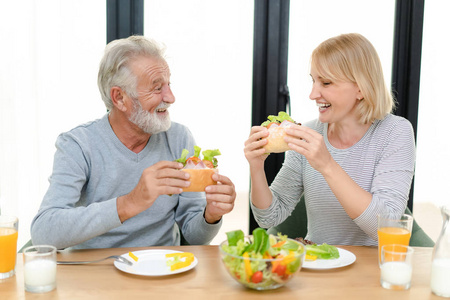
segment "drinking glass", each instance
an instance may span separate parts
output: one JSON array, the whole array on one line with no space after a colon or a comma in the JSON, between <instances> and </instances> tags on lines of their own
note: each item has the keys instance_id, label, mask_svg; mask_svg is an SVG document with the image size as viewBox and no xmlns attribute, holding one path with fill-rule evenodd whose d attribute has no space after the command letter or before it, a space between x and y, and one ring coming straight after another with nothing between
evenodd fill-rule
<instances>
[{"instance_id":1,"label":"drinking glass","mask_svg":"<svg viewBox=\"0 0 450 300\"><path fill-rule=\"evenodd\" d=\"M381 252L382 246L390 244L395 244L408 246L410 239L412 230L413 222L413 217L407 214L400 215L400 218L394 218L389 214L379 214L378 217L378 237L379 263L381 263Z\"/></svg>"},{"instance_id":2,"label":"drinking glass","mask_svg":"<svg viewBox=\"0 0 450 300\"><path fill-rule=\"evenodd\" d=\"M24 274L25 290L29 292L40 293L51 291L56 287L56 248L49 245L36 245L25 248L23 252L24 262Z\"/></svg>"},{"instance_id":3,"label":"drinking glass","mask_svg":"<svg viewBox=\"0 0 450 300\"><path fill-rule=\"evenodd\" d=\"M450 206L442 206L441 210L443 218L443 223L441 232L436 242L433 252L431 279L430 283L432 292L437 295L442 297L446 297L450 298L450 284L449 280L450 268Z\"/></svg>"},{"instance_id":4,"label":"drinking glass","mask_svg":"<svg viewBox=\"0 0 450 300\"><path fill-rule=\"evenodd\" d=\"M16 258L17 249L18 229L18 218L14 216L10 216L0 215L0 279L5 279L14 276L15 272Z\"/></svg>"},{"instance_id":5,"label":"drinking glass","mask_svg":"<svg viewBox=\"0 0 450 300\"><path fill-rule=\"evenodd\" d=\"M410 288L412 275L412 260L414 251L412 247L401 245L390 245L392 244L382 246L381 255L381 271L380 282L383 288L399 290L405 290Z\"/></svg>"}]
</instances>

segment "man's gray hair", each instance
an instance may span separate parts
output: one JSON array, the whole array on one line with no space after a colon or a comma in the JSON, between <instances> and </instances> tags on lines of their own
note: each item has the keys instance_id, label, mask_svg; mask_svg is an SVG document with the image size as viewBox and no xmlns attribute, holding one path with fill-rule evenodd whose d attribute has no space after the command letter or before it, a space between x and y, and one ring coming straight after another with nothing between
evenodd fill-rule
<instances>
[{"instance_id":1,"label":"man's gray hair","mask_svg":"<svg viewBox=\"0 0 450 300\"><path fill-rule=\"evenodd\" d=\"M131 36L127 38L115 40L111 42L106 46L103 58L101 59L98 75L98 86L103 100L108 111L112 110L113 104L110 95L110 91L112 87L117 86L121 88L132 98L137 98L137 94L136 90L137 84L137 79L130 69L130 63L136 56L148 56L160 59L165 60L164 54L165 48L154 40L146 38L142 36Z\"/></svg>"}]
</instances>

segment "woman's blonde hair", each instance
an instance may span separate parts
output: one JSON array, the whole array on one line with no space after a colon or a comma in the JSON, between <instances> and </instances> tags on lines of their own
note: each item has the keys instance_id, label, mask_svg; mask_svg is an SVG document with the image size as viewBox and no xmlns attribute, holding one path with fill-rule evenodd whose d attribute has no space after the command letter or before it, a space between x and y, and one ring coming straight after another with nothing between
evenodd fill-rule
<instances>
[{"instance_id":1,"label":"woman's blonde hair","mask_svg":"<svg viewBox=\"0 0 450 300\"><path fill-rule=\"evenodd\" d=\"M362 35L355 33L349 34L343 34L329 39L321 43L313 52L311 58L311 67L315 69L321 77L334 81L349 81L355 83L359 88L363 96L357 108L360 114L360 120L363 124L372 122L376 119L382 119L394 109L395 103L391 93L385 83L381 63L378 55L372 44Z\"/></svg>"}]
</instances>

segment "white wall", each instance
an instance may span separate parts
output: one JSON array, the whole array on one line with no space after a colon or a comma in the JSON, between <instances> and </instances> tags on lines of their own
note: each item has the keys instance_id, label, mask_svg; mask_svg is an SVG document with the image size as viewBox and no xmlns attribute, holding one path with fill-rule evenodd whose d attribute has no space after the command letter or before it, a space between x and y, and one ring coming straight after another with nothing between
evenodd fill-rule
<instances>
[{"instance_id":1,"label":"white wall","mask_svg":"<svg viewBox=\"0 0 450 300\"><path fill-rule=\"evenodd\" d=\"M48 178L51 173L55 149L54 145L57 135L79 124L102 116L106 111L100 98L96 83L98 65L106 42L106 1L80 0L76 1L42 0L25 0L21 1L0 1L0 35L1 39L0 56L0 123L0 206L2 214L11 214L19 216L19 247L29 240L31 220L37 212L41 201L48 186Z\"/></svg>"},{"instance_id":2,"label":"white wall","mask_svg":"<svg viewBox=\"0 0 450 300\"><path fill-rule=\"evenodd\" d=\"M448 122L448 106L450 102L448 75L450 68L449 50L450 46L450 37L447 32L450 27L450 19L448 15L450 8L450 1L445 0L425 1L422 60L421 69L421 77L417 139L416 173L414 191L414 202L429 202L438 206L450 205L450 198L447 187L450 182L450 138Z\"/></svg>"},{"instance_id":3,"label":"white wall","mask_svg":"<svg viewBox=\"0 0 450 300\"><path fill-rule=\"evenodd\" d=\"M163 41L167 48L168 63L171 69L171 84L176 100L170 112L172 120L187 125L193 133L197 143L202 149L220 149L222 155L218 157L219 163L219 171L232 179L238 192L249 192L249 178L248 165L243 154L244 143L248 136L251 123L251 107L253 36L253 1L230 0L225 2L202 0L193 1L177 0L167 0L163 1L145 1L144 34L159 41Z\"/></svg>"},{"instance_id":4,"label":"white wall","mask_svg":"<svg viewBox=\"0 0 450 300\"><path fill-rule=\"evenodd\" d=\"M312 85L310 74L310 56L313 50L323 41L338 34L357 32L368 38L377 50L383 65L383 69L386 82L390 83L391 73L395 2L391 0L366 1L354 0L332 0L298 1L292 0L290 4L290 26L288 82L290 90L292 107L292 115L297 122L304 122L318 117L318 112L315 102L309 99Z\"/></svg>"}]
</instances>

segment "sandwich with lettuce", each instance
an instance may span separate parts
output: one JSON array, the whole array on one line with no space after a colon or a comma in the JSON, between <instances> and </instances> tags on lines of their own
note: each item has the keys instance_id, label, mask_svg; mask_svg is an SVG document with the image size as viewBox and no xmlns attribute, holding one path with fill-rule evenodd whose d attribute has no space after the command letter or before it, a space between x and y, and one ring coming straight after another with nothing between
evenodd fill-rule
<instances>
[{"instance_id":1,"label":"sandwich with lettuce","mask_svg":"<svg viewBox=\"0 0 450 300\"><path fill-rule=\"evenodd\" d=\"M294 121L286 112L280 111L277 116L273 115L269 115L268 120L262 123L261 126L265 127L269 130L268 142L265 147L266 153L281 153L286 151L290 149L288 145L284 140L286 133L285 128L295 125L302 125Z\"/></svg>"},{"instance_id":2,"label":"sandwich with lettuce","mask_svg":"<svg viewBox=\"0 0 450 300\"><path fill-rule=\"evenodd\" d=\"M197 146L194 146L194 153L192 156L188 156L190 152L186 149L183 149L180 158L174 161L184 164L181 170L190 174L190 186L183 189L183 192L204 192L207 185L214 185L218 183L212 179L212 175L218 172L218 161L216 156L222 155L218 149L210 150L206 150L202 152L202 158L200 154L201 148Z\"/></svg>"}]
</instances>

